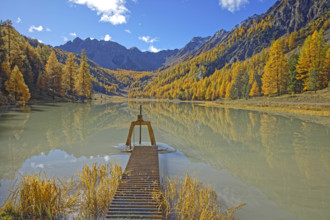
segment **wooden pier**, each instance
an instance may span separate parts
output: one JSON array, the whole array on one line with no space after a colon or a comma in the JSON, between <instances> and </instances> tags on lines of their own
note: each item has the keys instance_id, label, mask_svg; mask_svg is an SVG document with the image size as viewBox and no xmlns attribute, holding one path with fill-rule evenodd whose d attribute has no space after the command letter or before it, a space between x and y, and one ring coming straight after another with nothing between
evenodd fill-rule
<instances>
[{"instance_id":1,"label":"wooden pier","mask_svg":"<svg viewBox=\"0 0 330 220\"><path fill-rule=\"evenodd\" d=\"M112 219L162 219L163 215L160 206L160 202L154 196L155 192L160 191L159 165L158 156L158 150L156 146L135 146L130 157L119 186L113 199L106 217Z\"/></svg>"},{"instance_id":2,"label":"wooden pier","mask_svg":"<svg viewBox=\"0 0 330 220\"><path fill-rule=\"evenodd\" d=\"M132 152L115 195L110 205L106 218L109 219L163 219L163 216L161 208L160 199L156 198L160 191L159 163L158 154L158 150L153 133L150 122L143 121L142 116L142 110L140 106L140 114L137 121L132 122L126 144ZM147 125L152 146L134 146L133 150L131 150L131 136L135 125L140 125L140 139L139 143L141 144L141 125Z\"/></svg>"}]
</instances>

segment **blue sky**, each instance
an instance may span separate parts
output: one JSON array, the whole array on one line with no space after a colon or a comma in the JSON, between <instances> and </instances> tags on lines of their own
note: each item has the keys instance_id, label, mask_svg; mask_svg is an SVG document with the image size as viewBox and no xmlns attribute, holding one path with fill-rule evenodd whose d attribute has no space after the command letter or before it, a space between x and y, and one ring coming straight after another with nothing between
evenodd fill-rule
<instances>
[{"instance_id":1,"label":"blue sky","mask_svg":"<svg viewBox=\"0 0 330 220\"><path fill-rule=\"evenodd\" d=\"M77 37L84 39L89 37L101 40L111 40L119 43L128 48L135 46L144 51L151 51L155 52L160 49L168 49L181 48L194 37L199 36L203 37L212 35L217 31L221 29L229 30L251 15L265 13L277 0L28 0L1 0L0 16L1 20L11 19L13 26L23 35L40 40L46 44L57 46Z\"/></svg>"}]
</instances>

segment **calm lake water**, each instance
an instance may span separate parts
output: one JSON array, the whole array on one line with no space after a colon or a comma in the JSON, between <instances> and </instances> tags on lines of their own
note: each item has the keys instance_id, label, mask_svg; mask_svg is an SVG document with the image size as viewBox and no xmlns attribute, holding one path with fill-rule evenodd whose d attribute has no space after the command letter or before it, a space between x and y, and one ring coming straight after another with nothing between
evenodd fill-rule
<instances>
[{"instance_id":1,"label":"calm lake water","mask_svg":"<svg viewBox=\"0 0 330 220\"><path fill-rule=\"evenodd\" d=\"M218 195L220 202L228 207L243 203L248 204L237 212L238 219L330 219L330 128L289 117L280 116L252 111L205 107L189 103L164 103L143 103L144 120L151 120L157 142L162 146L167 146L172 152L160 154L160 169L164 176L184 176L186 172L196 175L202 182L212 184ZM139 103L76 104L68 103L56 103L54 104L36 105L23 109L0 110L0 205L4 202L10 186L15 178L20 174L43 171L47 172L48 176L73 176L86 163L117 160L124 168L130 155L120 151L121 146L125 143L130 122L136 119L139 109ZM148 142L147 131L143 129L143 140ZM132 138L138 142L138 132Z\"/></svg>"}]
</instances>

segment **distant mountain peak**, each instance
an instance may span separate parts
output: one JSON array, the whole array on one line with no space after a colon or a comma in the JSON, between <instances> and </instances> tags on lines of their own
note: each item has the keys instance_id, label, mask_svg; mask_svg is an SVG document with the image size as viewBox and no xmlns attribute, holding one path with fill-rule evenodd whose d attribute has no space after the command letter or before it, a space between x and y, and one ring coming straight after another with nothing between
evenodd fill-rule
<instances>
[{"instance_id":1,"label":"distant mountain peak","mask_svg":"<svg viewBox=\"0 0 330 220\"><path fill-rule=\"evenodd\" d=\"M132 47L128 50L136 50L141 51L136 47Z\"/></svg>"},{"instance_id":2,"label":"distant mountain peak","mask_svg":"<svg viewBox=\"0 0 330 220\"><path fill-rule=\"evenodd\" d=\"M210 36L206 37L202 37L198 36L199 37L195 37L185 45L186 46L182 48L177 55L178 56L183 56L191 53L199 48L206 42L210 39Z\"/></svg>"},{"instance_id":3,"label":"distant mountain peak","mask_svg":"<svg viewBox=\"0 0 330 220\"><path fill-rule=\"evenodd\" d=\"M87 38L83 40L78 37L75 39L57 47L55 47L66 51L80 54L81 50L84 49L88 58L103 67L111 69L123 69L143 71L150 71L155 70L159 68L164 65L167 57L175 55L179 50L169 50L161 51L157 53L145 52L141 52L138 48L134 47L128 49L120 44L113 41L95 40L90 39L92 38Z\"/></svg>"},{"instance_id":4,"label":"distant mountain peak","mask_svg":"<svg viewBox=\"0 0 330 220\"><path fill-rule=\"evenodd\" d=\"M81 38L77 37L71 42L82 42L83 40Z\"/></svg>"}]
</instances>

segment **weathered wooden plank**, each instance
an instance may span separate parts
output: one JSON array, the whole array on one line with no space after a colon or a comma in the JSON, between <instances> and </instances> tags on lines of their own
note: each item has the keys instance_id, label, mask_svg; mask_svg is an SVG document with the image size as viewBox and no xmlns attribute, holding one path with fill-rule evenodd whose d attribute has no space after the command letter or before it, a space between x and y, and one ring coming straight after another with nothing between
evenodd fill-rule
<instances>
[{"instance_id":1,"label":"weathered wooden plank","mask_svg":"<svg viewBox=\"0 0 330 220\"><path fill-rule=\"evenodd\" d=\"M115 219L119 218L126 219L134 219L138 218L145 219L162 219L163 217L159 200L155 197L160 190L159 167L158 150L157 146L135 146L130 157L127 165L116 193L109 208L109 210L106 216L107 219Z\"/></svg>"}]
</instances>

